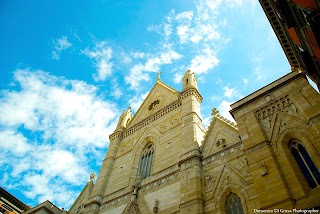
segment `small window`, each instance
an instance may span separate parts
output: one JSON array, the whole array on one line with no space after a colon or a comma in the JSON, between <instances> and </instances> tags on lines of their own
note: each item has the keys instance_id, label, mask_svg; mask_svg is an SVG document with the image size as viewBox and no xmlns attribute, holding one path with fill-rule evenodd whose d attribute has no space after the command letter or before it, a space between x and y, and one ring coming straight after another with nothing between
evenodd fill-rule
<instances>
[{"instance_id":1,"label":"small window","mask_svg":"<svg viewBox=\"0 0 320 214\"><path fill-rule=\"evenodd\" d=\"M153 144L149 143L151 144L147 145L143 152L140 160L139 175L140 179L144 179L149 176L150 176L151 172L151 168L152 164L154 150L153 148Z\"/></svg>"},{"instance_id":2,"label":"small window","mask_svg":"<svg viewBox=\"0 0 320 214\"><path fill-rule=\"evenodd\" d=\"M227 198L226 201L225 205L226 213L229 214L243 214L243 208L242 206L240 197L234 193L230 193Z\"/></svg>"},{"instance_id":3,"label":"small window","mask_svg":"<svg viewBox=\"0 0 320 214\"><path fill-rule=\"evenodd\" d=\"M289 144L289 149L290 147L291 152L308 183L310 187L310 188L314 188L320 185L320 175L319 171L308 153L302 144L297 140L291 140Z\"/></svg>"}]
</instances>

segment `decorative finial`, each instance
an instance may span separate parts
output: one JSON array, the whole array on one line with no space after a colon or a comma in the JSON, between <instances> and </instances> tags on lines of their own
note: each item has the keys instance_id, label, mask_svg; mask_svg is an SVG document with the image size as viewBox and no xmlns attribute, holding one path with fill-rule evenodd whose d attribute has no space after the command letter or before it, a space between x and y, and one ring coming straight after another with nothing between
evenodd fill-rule
<instances>
[{"instance_id":1,"label":"decorative finial","mask_svg":"<svg viewBox=\"0 0 320 214\"><path fill-rule=\"evenodd\" d=\"M215 108L213 108L212 111L212 116L215 117L218 115L219 111Z\"/></svg>"},{"instance_id":2,"label":"decorative finial","mask_svg":"<svg viewBox=\"0 0 320 214\"><path fill-rule=\"evenodd\" d=\"M157 81L161 81L160 74L161 76L162 72L158 72L157 77Z\"/></svg>"},{"instance_id":3,"label":"decorative finial","mask_svg":"<svg viewBox=\"0 0 320 214\"><path fill-rule=\"evenodd\" d=\"M94 172L90 174L90 182L94 182L95 176L95 172Z\"/></svg>"}]
</instances>

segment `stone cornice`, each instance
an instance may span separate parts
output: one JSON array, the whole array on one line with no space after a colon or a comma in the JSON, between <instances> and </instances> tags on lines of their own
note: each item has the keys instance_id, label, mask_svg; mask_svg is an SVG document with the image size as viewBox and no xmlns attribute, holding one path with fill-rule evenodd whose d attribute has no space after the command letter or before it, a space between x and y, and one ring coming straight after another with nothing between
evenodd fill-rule
<instances>
[{"instance_id":1,"label":"stone cornice","mask_svg":"<svg viewBox=\"0 0 320 214\"><path fill-rule=\"evenodd\" d=\"M230 105L232 109L229 111L233 117L235 113L240 110L244 107L251 103L256 101L261 98L267 95L272 93L276 90L280 88L298 78L306 78L304 73L292 72L291 72L286 75L280 78L258 90Z\"/></svg>"},{"instance_id":2,"label":"stone cornice","mask_svg":"<svg viewBox=\"0 0 320 214\"><path fill-rule=\"evenodd\" d=\"M144 192L145 191L153 188L154 187L159 186L163 184L178 177L180 171L176 164L173 165L165 169L150 176L142 181L141 184L140 191ZM106 196L112 198L108 200L102 203L102 206L99 208L102 209L112 206L128 199L130 199L130 197L132 193L132 191L126 191L126 192L113 198L112 197L112 195L117 195L118 192L111 193L110 195ZM125 189L121 190L122 191Z\"/></svg>"},{"instance_id":3,"label":"stone cornice","mask_svg":"<svg viewBox=\"0 0 320 214\"><path fill-rule=\"evenodd\" d=\"M112 141L118 138L119 139L121 140L123 137L123 131L117 130L115 132L110 135L109 136L110 141Z\"/></svg>"},{"instance_id":4,"label":"stone cornice","mask_svg":"<svg viewBox=\"0 0 320 214\"><path fill-rule=\"evenodd\" d=\"M295 46L292 42L290 38L288 38L288 34L277 14L275 10L275 3L271 0L259 0L260 3L272 27L279 41L292 68L292 70L296 70L301 68L301 60L296 52Z\"/></svg>"},{"instance_id":5,"label":"stone cornice","mask_svg":"<svg viewBox=\"0 0 320 214\"><path fill-rule=\"evenodd\" d=\"M203 99L203 98L199 92L195 87L190 87L186 88L181 92L180 97L181 100L186 98L187 97L191 96L195 96L198 101L199 102L201 103Z\"/></svg>"},{"instance_id":6,"label":"stone cornice","mask_svg":"<svg viewBox=\"0 0 320 214\"><path fill-rule=\"evenodd\" d=\"M242 141L239 142L234 144L219 151L212 154L208 156L203 158L202 165L205 165L211 163L213 161L217 160L221 157L223 157L232 153L236 151L238 151L242 149L243 147Z\"/></svg>"},{"instance_id":7,"label":"stone cornice","mask_svg":"<svg viewBox=\"0 0 320 214\"><path fill-rule=\"evenodd\" d=\"M193 150L182 155L181 154L180 160L178 164L179 166L188 160L189 160L195 157L197 158L201 158L201 155L199 149L195 149Z\"/></svg>"},{"instance_id":8,"label":"stone cornice","mask_svg":"<svg viewBox=\"0 0 320 214\"><path fill-rule=\"evenodd\" d=\"M140 130L148 125L153 122L157 120L167 114L173 111L179 107L181 106L181 101L179 100L176 101L170 104L159 110L153 114L144 119L133 126L131 127L123 133L122 138L125 138L130 135ZM110 136L112 136L111 134Z\"/></svg>"}]
</instances>

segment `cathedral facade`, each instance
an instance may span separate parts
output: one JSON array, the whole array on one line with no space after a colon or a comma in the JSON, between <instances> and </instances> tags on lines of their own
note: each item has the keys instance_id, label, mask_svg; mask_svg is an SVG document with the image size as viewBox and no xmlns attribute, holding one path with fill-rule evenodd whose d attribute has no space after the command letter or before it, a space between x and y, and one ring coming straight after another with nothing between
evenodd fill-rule
<instances>
[{"instance_id":1,"label":"cathedral facade","mask_svg":"<svg viewBox=\"0 0 320 214\"><path fill-rule=\"evenodd\" d=\"M182 92L178 91L162 82L159 77L154 86L133 117L130 108L125 110L119 119L116 130L110 136L110 144L96 181L92 177L69 210L69 214L105 214L139 213L143 214L158 213L228 213L248 213L288 211L312 209L320 210L320 96L309 84L303 73L292 72L242 99L233 104L230 112L235 119L236 124L221 116L216 109L212 109L212 119L207 130L202 124L200 109L202 97L198 90L195 74L188 70L182 80Z\"/></svg>"}]
</instances>

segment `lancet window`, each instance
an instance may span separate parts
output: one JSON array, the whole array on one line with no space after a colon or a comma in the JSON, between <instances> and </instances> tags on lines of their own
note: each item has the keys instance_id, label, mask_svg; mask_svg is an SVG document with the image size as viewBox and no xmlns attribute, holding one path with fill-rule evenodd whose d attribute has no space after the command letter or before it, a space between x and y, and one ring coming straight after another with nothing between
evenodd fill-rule
<instances>
[{"instance_id":1,"label":"lancet window","mask_svg":"<svg viewBox=\"0 0 320 214\"><path fill-rule=\"evenodd\" d=\"M153 157L154 151L153 144L151 143L147 145L142 154L140 161L139 174L141 179L143 179L149 176L150 176L151 172Z\"/></svg>"},{"instance_id":2,"label":"lancet window","mask_svg":"<svg viewBox=\"0 0 320 214\"><path fill-rule=\"evenodd\" d=\"M300 141L293 139L289 141L289 146L290 150L303 174L308 183L310 187L310 188L314 188L320 185L320 174L318 169L311 158L309 154L304 147Z\"/></svg>"},{"instance_id":3,"label":"lancet window","mask_svg":"<svg viewBox=\"0 0 320 214\"><path fill-rule=\"evenodd\" d=\"M243 208L242 206L240 197L234 193L230 193L227 198L225 204L226 213L229 214L243 214Z\"/></svg>"}]
</instances>

